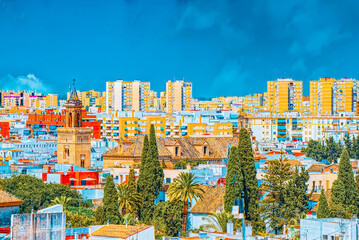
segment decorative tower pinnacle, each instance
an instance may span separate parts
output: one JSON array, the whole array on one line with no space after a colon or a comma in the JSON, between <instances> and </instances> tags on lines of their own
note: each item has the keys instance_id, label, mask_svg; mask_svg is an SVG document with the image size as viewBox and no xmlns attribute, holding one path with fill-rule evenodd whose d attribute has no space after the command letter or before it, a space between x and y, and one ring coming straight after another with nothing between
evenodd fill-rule
<instances>
[{"instance_id":1,"label":"decorative tower pinnacle","mask_svg":"<svg viewBox=\"0 0 359 240\"><path fill-rule=\"evenodd\" d=\"M73 79L73 87L70 93L69 99L67 101L65 105L66 109L66 127L82 127L82 102L79 98L75 87L75 79Z\"/></svg>"}]
</instances>

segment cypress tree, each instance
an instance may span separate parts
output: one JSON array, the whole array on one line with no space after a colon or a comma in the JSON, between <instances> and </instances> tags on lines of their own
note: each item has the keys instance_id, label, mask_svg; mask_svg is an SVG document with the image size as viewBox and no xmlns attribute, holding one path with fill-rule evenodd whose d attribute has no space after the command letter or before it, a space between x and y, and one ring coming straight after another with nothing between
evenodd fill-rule
<instances>
[{"instance_id":1,"label":"cypress tree","mask_svg":"<svg viewBox=\"0 0 359 240\"><path fill-rule=\"evenodd\" d=\"M253 153L250 136L249 132L244 128L242 128L239 133L239 144L238 148L240 164L240 168L242 172L243 178L243 185L245 208L245 218L250 221L251 221L253 226L255 230L258 230L258 225L256 225L259 220L259 211L258 198L259 194L258 183L255 166Z\"/></svg>"},{"instance_id":2,"label":"cypress tree","mask_svg":"<svg viewBox=\"0 0 359 240\"><path fill-rule=\"evenodd\" d=\"M354 157L353 150L352 152L353 148L353 143L351 139L350 138L349 134L346 134L345 138L344 136L344 141L345 147L347 150L350 157Z\"/></svg>"},{"instance_id":3,"label":"cypress tree","mask_svg":"<svg viewBox=\"0 0 359 240\"><path fill-rule=\"evenodd\" d=\"M331 217L331 213L326 196L323 188L321 191L321 195L320 195L318 207L317 212L317 218L329 218Z\"/></svg>"},{"instance_id":4,"label":"cypress tree","mask_svg":"<svg viewBox=\"0 0 359 240\"><path fill-rule=\"evenodd\" d=\"M308 206L309 196L307 193L307 185L306 183L309 179L309 175L305 168L301 166L301 171L299 171L299 168L296 168L290 180L286 186L285 193L286 214L286 218L289 220L298 217L298 214L304 213L308 210Z\"/></svg>"},{"instance_id":5,"label":"cypress tree","mask_svg":"<svg viewBox=\"0 0 359 240\"><path fill-rule=\"evenodd\" d=\"M137 190L137 186L136 181L135 172L133 168L131 168L129 172L128 179L128 185L130 189L135 192Z\"/></svg>"},{"instance_id":6,"label":"cypress tree","mask_svg":"<svg viewBox=\"0 0 359 240\"><path fill-rule=\"evenodd\" d=\"M138 183L138 190L141 191L142 185L143 187L145 181L144 180L146 173L145 175L146 170L145 167L148 149L148 136L146 135L145 134L142 148L141 159L140 168L139 172Z\"/></svg>"},{"instance_id":7,"label":"cypress tree","mask_svg":"<svg viewBox=\"0 0 359 240\"><path fill-rule=\"evenodd\" d=\"M349 155L345 148L342 153L340 158L338 176L336 180L334 181L332 189L332 201L337 204L341 204L345 209L351 206L355 208L356 213L359 197L359 193L355 183L354 176L350 162Z\"/></svg>"},{"instance_id":8,"label":"cypress tree","mask_svg":"<svg viewBox=\"0 0 359 240\"><path fill-rule=\"evenodd\" d=\"M143 206L140 211L140 219L145 223L149 223L152 217L154 210L154 204L155 200L159 195L159 191L162 189L164 176L163 170L159 161L159 157L157 143L154 126L151 125L149 142L144 164L140 166L142 167L143 176L141 180L141 184L138 185L139 189L139 193L143 196Z\"/></svg>"},{"instance_id":9,"label":"cypress tree","mask_svg":"<svg viewBox=\"0 0 359 240\"><path fill-rule=\"evenodd\" d=\"M149 146L148 136L146 135L145 135L143 143L142 151L141 156L141 161L140 166L139 175L137 183L137 192L143 196L144 199L146 197L144 196L150 193L146 192L146 188L148 183L148 179L149 175L147 167L146 169L147 154ZM138 214L139 218L142 219L142 215L144 204L143 207L139 209Z\"/></svg>"},{"instance_id":10,"label":"cypress tree","mask_svg":"<svg viewBox=\"0 0 359 240\"><path fill-rule=\"evenodd\" d=\"M109 223L113 224L117 224L121 223L121 216L119 211L118 194L114 183L113 178L110 174L106 179L106 183L104 187L103 207L103 211L104 219L105 221L109 220Z\"/></svg>"},{"instance_id":11,"label":"cypress tree","mask_svg":"<svg viewBox=\"0 0 359 240\"><path fill-rule=\"evenodd\" d=\"M236 199L240 199L241 197L241 193L243 190L243 177L242 172L240 168L238 149L238 148L234 146L232 146L230 150L230 153L228 163L226 178L225 194L224 207L225 211L230 213L234 204L234 200Z\"/></svg>"}]
</instances>

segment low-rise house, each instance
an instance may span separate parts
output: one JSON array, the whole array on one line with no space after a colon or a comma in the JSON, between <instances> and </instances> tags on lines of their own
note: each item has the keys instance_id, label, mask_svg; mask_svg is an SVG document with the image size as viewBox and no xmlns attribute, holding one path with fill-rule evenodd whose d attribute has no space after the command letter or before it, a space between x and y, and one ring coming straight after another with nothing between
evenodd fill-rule
<instances>
[{"instance_id":1,"label":"low-rise house","mask_svg":"<svg viewBox=\"0 0 359 240\"><path fill-rule=\"evenodd\" d=\"M20 199L9 193L2 190L0 190L0 227L6 227L11 225L11 215L14 214L18 214L19 212L19 207L22 202Z\"/></svg>"},{"instance_id":2,"label":"low-rise house","mask_svg":"<svg viewBox=\"0 0 359 240\"><path fill-rule=\"evenodd\" d=\"M137 226L115 225L109 224L111 225L97 226L90 226L90 240L131 240L135 239L144 240L155 240L154 227L155 226L135 225Z\"/></svg>"},{"instance_id":3,"label":"low-rise house","mask_svg":"<svg viewBox=\"0 0 359 240\"><path fill-rule=\"evenodd\" d=\"M204 191L203 200L198 200L191 209L189 214L188 221L188 225L189 229L199 229L201 225L206 224L206 221L203 220L203 218L208 217L212 213L218 212L224 206L224 202L225 186L221 185L217 185L213 186L209 185L203 185L202 188Z\"/></svg>"},{"instance_id":4,"label":"low-rise house","mask_svg":"<svg viewBox=\"0 0 359 240\"><path fill-rule=\"evenodd\" d=\"M319 219L314 218L310 219L300 219L300 238L309 240L320 239L336 239L349 240L356 239L359 234L359 226L358 219L343 219L339 218Z\"/></svg>"}]
</instances>

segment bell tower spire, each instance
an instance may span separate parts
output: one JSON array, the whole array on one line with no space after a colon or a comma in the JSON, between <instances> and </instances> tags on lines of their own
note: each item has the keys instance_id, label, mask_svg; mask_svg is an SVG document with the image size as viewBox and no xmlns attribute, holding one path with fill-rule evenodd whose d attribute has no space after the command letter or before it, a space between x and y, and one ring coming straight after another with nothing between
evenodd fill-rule
<instances>
[{"instance_id":1,"label":"bell tower spire","mask_svg":"<svg viewBox=\"0 0 359 240\"><path fill-rule=\"evenodd\" d=\"M69 98L66 103L65 105L66 109L66 127L82 127L82 102L79 98L75 87L75 79L73 79L73 87L70 94Z\"/></svg>"}]
</instances>

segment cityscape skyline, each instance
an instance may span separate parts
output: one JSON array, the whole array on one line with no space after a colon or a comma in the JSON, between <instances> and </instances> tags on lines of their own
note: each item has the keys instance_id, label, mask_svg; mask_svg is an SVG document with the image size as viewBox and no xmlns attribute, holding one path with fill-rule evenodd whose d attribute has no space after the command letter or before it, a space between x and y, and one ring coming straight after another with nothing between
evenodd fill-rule
<instances>
[{"instance_id":1,"label":"cityscape skyline","mask_svg":"<svg viewBox=\"0 0 359 240\"><path fill-rule=\"evenodd\" d=\"M252 93L252 88L259 88L254 92L263 92L267 81L285 77L307 82L324 77L359 77L354 60L359 50L357 45L358 31L354 26L358 3L354 1L344 1L339 8L335 2L309 2L293 1L284 5L278 2L241 2L213 1L209 3L202 1L156 1L152 2L132 1L111 2L98 8L96 1L89 1L86 5L79 3L53 1L35 1L28 5L23 2L2 1L0 7L0 23L0 31L4 34L0 41L1 64L0 77L0 87L4 89L18 83L17 79L30 79L33 83L55 92L65 92L69 84L57 84L74 78L78 79L78 89L97 89L104 91L104 82L119 79L130 81L135 79L151 82L154 89L161 90L162 83L173 78L184 79L194 83L194 96L199 97L245 95ZM205 89L200 86L209 86Z\"/></svg>"}]
</instances>

